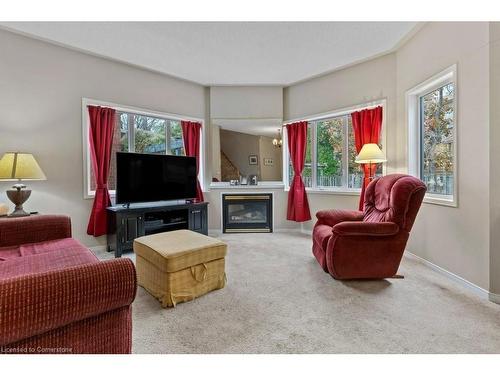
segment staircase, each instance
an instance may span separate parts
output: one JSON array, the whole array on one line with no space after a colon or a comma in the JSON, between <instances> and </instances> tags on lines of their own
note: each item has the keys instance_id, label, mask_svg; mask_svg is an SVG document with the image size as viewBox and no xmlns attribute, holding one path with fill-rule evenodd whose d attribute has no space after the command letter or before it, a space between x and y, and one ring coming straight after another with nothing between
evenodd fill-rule
<instances>
[{"instance_id":1,"label":"staircase","mask_svg":"<svg viewBox=\"0 0 500 375\"><path fill-rule=\"evenodd\" d=\"M239 170L234 165L223 151L221 151L221 181L239 180L240 176Z\"/></svg>"}]
</instances>

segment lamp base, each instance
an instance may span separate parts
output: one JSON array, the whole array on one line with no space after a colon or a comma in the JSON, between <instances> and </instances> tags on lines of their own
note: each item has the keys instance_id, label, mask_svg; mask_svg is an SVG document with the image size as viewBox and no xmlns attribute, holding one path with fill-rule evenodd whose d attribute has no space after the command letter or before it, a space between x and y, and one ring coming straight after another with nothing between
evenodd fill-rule
<instances>
[{"instance_id":1,"label":"lamp base","mask_svg":"<svg viewBox=\"0 0 500 375\"><path fill-rule=\"evenodd\" d=\"M31 190L21 190L21 188L16 188L16 190L9 190L6 192L8 197L15 206L14 211L7 216L10 217L19 217L30 216L30 214L23 209L23 204L27 201L31 194Z\"/></svg>"}]
</instances>

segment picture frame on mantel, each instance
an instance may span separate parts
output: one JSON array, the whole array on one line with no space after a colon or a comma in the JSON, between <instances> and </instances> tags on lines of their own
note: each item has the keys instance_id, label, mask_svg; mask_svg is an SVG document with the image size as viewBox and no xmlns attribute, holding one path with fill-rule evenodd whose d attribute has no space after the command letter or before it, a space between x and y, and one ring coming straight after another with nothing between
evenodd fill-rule
<instances>
[{"instance_id":1,"label":"picture frame on mantel","mask_svg":"<svg viewBox=\"0 0 500 375\"><path fill-rule=\"evenodd\" d=\"M249 165L258 165L258 156L256 155L249 155Z\"/></svg>"}]
</instances>

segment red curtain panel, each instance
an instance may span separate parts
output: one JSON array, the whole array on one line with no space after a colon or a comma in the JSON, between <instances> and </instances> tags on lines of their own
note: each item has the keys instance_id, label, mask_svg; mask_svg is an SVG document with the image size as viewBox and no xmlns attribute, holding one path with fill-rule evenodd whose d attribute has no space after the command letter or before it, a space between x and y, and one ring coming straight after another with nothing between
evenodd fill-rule
<instances>
[{"instance_id":1,"label":"red curtain panel","mask_svg":"<svg viewBox=\"0 0 500 375\"><path fill-rule=\"evenodd\" d=\"M201 128L201 123L197 122L185 121L181 121L181 126L182 128L184 145L186 156L192 156L196 157L196 161L197 175L199 174L200 150ZM204 198L200 183L198 178L197 183L197 192L196 197L197 201L202 202L204 201Z\"/></svg>"},{"instance_id":2,"label":"red curtain panel","mask_svg":"<svg viewBox=\"0 0 500 375\"><path fill-rule=\"evenodd\" d=\"M90 121L89 132L89 142L91 155L92 167L96 183L96 187L95 196L87 230L87 233L96 237L107 233L107 213L106 209L111 203L107 185L110 166L113 138L115 123L115 109L96 106L88 106L89 117Z\"/></svg>"},{"instance_id":3,"label":"red curtain panel","mask_svg":"<svg viewBox=\"0 0 500 375\"><path fill-rule=\"evenodd\" d=\"M356 152L359 154L364 144L371 143L379 144L382 125L382 106L377 106L379 107L354 112L351 114L355 140L355 144ZM361 194L359 204L359 210L362 211L364 207L364 198L365 190L370 181L369 177L370 175L370 164L361 164L364 175ZM376 172L377 164L371 164L371 172L372 176Z\"/></svg>"},{"instance_id":4,"label":"red curtain panel","mask_svg":"<svg viewBox=\"0 0 500 375\"><path fill-rule=\"evenodd\" d=\"M288 196L287 219L292 221L301 222L307 221L311 219L310 211L304 183L302 177L302 172L304 168L306 151L307 137L307 129L308 123L303 121L287 125L286 124L288 143L289 153L294 172L294 176L290 188Z\"/></svg>"}]
</instances>

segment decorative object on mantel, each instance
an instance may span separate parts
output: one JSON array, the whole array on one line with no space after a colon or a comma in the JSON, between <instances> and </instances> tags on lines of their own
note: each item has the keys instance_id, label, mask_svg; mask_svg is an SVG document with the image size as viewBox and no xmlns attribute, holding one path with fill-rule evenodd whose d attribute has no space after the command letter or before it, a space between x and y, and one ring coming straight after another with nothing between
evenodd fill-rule
<instances>
[{"instance_id":1,"label":"decorative object on mantel","mask_svg":"<svg viewBox=\"0 0 500 375\"><path fill-rule=\"evenodd\" d=\"M249 165L258 165L258 156L256 155L249 155Z\"/></svg>"},{"instance_id":2,"label":"decorative object on mantel","mask_svg":"<svg viewBox=\"0 0 500 375\"><path fill-rule=\"evenodd\" d=\"M273 147L274 146L278 148L281 148L283 143L281 135L281 129L278 129L278 136L272 140Z\"/></svg>"},{"instance_id":3,"label":"decorative object on mantel","mask_svg":"<svg viewBox=\"0 0 500 375\"><path fill-rule=\"evenodd\" d=\"M264 158L264 165L267 166L274 166L274 160L271 158Z\"/></svg>"},{"instance_id":4,"label":"decorative object on mantel","mask_svg":"<svg viewBox=\"0 0 500 375\"><path fill-rule=\"evenodd\" d=\"M239 180L240 185L248 185L248 177L246 176L240 176L240 182Z\"/></svg>"},{"instance_id":5,"label":"decorative object on mantel","mask_svg":"<svg viewBox=\"0 0 500 375\"><path fill-rule=\"evenodd\" d=\"M0 202L0 217L5 216L7 216L8 212L8 205L2 202Z\"/></svg>"},{"instance_id":6,"label":"decorative object on mantel","mask_svg":"<svg viewBox=\"0 0 500 375\"><path fill-rule=\"evenodd\" d=\"M374 178L374 171L372 167L372 164L382 163L387 161L384 154L377 144L373 143L368 143L364 144L361 150L357 156L356 155L355 163L362 164L369 164L369 172L368 177L370 181Z\"/></svg>"},{"instance_id":7,"label":"decorative object on mantel","mask_svg":"<svg viewBox=\"0 0 500 375\"><path fill-rule=\"evenodd\" d=\"M47 180L45 175L32 154L28 153L14 152L6 152L0 160L0 180L11 181L15 181L19 182L12 186L14 190L8 190L7 193L8 198L14 203L15 207L14 211L7 216L12 217L30 216L30 213L23 211L23 204L27 201L31 194L31 190L25 190L26 186L20 182L22 181L39 180Z\"/></svg>"},{"instance_id":8,"label":"decorative object on mantel","mask_svg":"<svg viewBox=\"0 0 500 375\"><path fill-rule=\"evenodd\" d=\"M231 179L233 180L230 180L230 186L235 186L239 185L240 181L235 179Z\"/></svg>"},{"instance_id":9,"label":"decorative object on mantel","mask_svg":"<svg viewBox=\"0 0 500 375\"><path fill-rule=\"evenodd\" d=\"M254 174L249 176L249 185L258 185L258 176Z\"/></svg>"}]
</instances>

